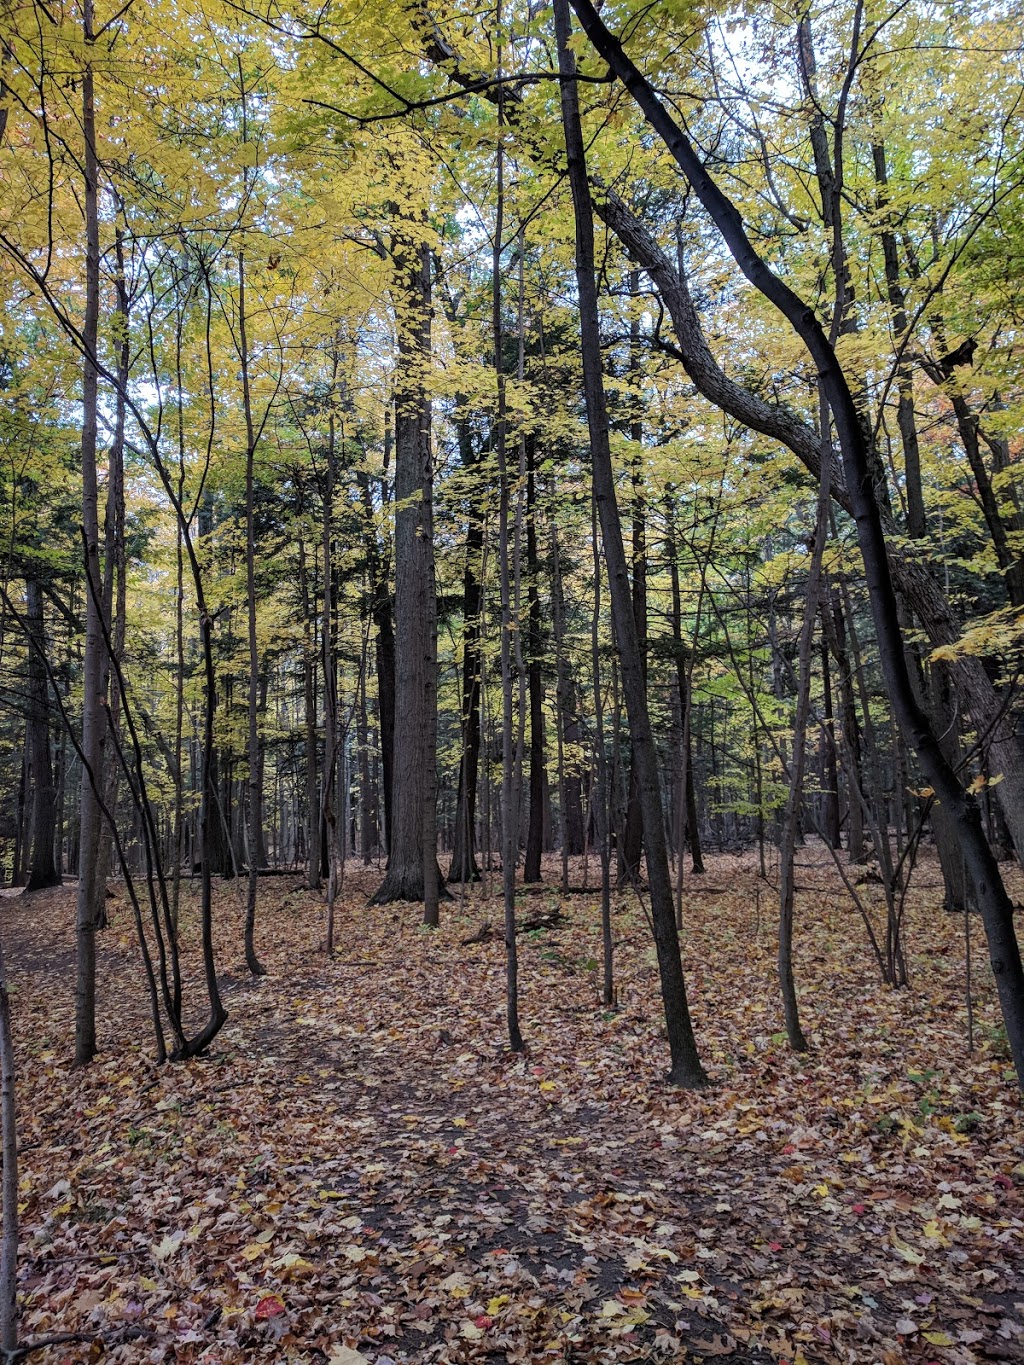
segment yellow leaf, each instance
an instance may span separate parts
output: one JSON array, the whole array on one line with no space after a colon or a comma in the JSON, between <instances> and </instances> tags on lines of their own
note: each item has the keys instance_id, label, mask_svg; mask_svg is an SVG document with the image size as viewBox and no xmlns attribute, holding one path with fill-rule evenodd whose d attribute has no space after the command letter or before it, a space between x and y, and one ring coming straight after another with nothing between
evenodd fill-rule
<instances>
[{"instance_id":1,"label":"yellow leaf","mask_svg":"<svg viewBox=\"0 0 1024 1365\"><path fill-rule=\"evenodd\" d=\"M899 1255L910 1264L919 1265L923 1263L925 1259L923 1255L917 1252L907 1244L901 1240L894 1231L890 1237L890 1241L897 1253Z\"/></svg>"},{"instance_id":2,"label":"yellow leaf","mask_svg":"<svg viewBox=\"0 0 1024 1365\"><path fill-rule=\"evenodd\" d=\"M494 1297L489 1300L487 1306L487 1311L488 1315L494 1316L498 1314L502 1308L510 1302L510 1296L506 1294L502 1294Z\"/></svg>"},{"instance_id":3,"label":"yellow leaf","mask_svg":"<svg viewBox=\"0 0 1024 1365\"><path fill-rule=\"evenodd\" d=\"M926 1341L935 1346L942 1347L950 1347L956 1344L955 1339L948 1334L942 1331L925 1331L922 1335Z\"/></svg>"},{"instance_id":4,"label":"yellow leaf","mask_svg":"<svg viewBox=\"0 0 1024 1365\"><path fill-rule=\"evenodd\" d=\"M545 1080L540 1083L540 1090L545 1092L554 1091L556 1087L555 1083L549 1080Z\"/></svg>"},{"instance_id":5,"label":"yellow leaf","mask_svg":"<svg viewBox=\"0 0 1024 1365\"><path fill-rule=\"evenodd\" d=\"M274 1264L284 1271L299 1274L315 1270L314 1266L307 1260L295 1253L288 1253L277 1260Z\"/></svg>"}]
</instances>

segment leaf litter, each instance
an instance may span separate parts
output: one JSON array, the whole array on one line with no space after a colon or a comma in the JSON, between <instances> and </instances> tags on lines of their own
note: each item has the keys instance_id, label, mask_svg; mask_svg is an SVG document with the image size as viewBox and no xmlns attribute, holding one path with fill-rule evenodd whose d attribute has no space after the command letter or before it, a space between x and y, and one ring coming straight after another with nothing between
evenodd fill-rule
<instances>
[{"instance_id":1,"label":"leaf litter","mask_svg":"<svg viewBox=\"0 0 1024 1365\"><path fill-rule=\"evenodd\" d=\"M966 1051L963 921L934 912L936 867L928 862L907 904L911 991L891 991L876 978L859 919L823 860L802 867L796 970L810 1054L787 1051L775 989L772 897L748 855L711 858L706 893L694 878L684 894L684 958L698 1038L714 1085L696 1096L667 1087L656 965L643 913L630 895L615 902L617 1009L599 1004L597 893L547 898L562 917L521 939L521 1012L527 1055L505 1051L502 942L461 943L490 913L478 888L444 911L440 931L419 928L419 906L366 907L380 873L349 868L335 960L322 956L322 903L287 877L261 885L259 953L271 974L253 981L244 973L237 889L217 886L218 951L230 1020L206 1059L154 1068L128 911L117 903L100 945L100 1059L85 1072L71 1072L73 888L3 900L19 1057L22 1330L28 1337L79 1331L96 1339L41 1351L39 1361L234 1362L615 1362L619 1361L974 1362L1024 1360L1022 1109L1000 1034L991 979L975 951L976 1050Z\"/></svg>"}]
</instances>

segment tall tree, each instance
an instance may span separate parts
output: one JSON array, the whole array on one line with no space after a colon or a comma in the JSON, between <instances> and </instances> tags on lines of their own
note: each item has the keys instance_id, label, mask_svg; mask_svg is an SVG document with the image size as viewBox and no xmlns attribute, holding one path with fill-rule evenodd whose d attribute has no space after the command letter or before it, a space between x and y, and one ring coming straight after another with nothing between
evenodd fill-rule
<instances>
[{"instance_id":1,"label":"tall tree","mask_svg":"<svg viewBox=\"0 0 1024 1365\"><path fill-rule=\"evenodd\" d=\"M708 1082L698 1056L690 1018L674 915L656 750L652 730L614 482L602 372L598 304L594 258L594 230L577 91L575 60L569 47L570 27L567 0L555 0L555 19L562 89L563 125L575 213L577 272L584 381L590 439L594 498L598 509L608 569L615 640L620 660L631 738L637 770L647 850L651 911L671 1058L670 1079L684 1087L700 1088Z\"/></svg>"},{"instance_id":2,"label":"tall tree","mask_svg":"<svg viewBox=\"0 0 1024 1365\"><path fill-rule=\"evenodd\" d=\"M792 288L771 270L754 247L738 211L707 172L690 141L620 44L608 30L589 0L571 0L590 41L631 94L672 155L746 277L791 325L817 365L824 393L833 414L869 592L879 653L891 704L904 735L915 750L926 778L951 812L973 892L985 925L991 962L1019 1083L1024 1087L1024 972L1013 923L1013 909L983 832L977 806L947 762L929 722L917 703L909 675L879 505L874 497L870 447L858 408L836 353L811 310Z\"/></svg>"},{"instance_id":3,"label":"tall tree","mask_svg":"<svg viewBox=\"0 0 1024 1365\"><path fill-rule=\"evenodd\" d=\"M408 225L396 227L392 248L395 279L393 292L398 356L395 395L395 605L396 667L394 805L386 877L372 900L378 905L397 900L423 901L426 922L437 923L437 899L443 883L436 857L436 718L437 615L433 541L431 411L428 383L431 366L431 260L428 242Z\"/></svg>"}]
</instances>

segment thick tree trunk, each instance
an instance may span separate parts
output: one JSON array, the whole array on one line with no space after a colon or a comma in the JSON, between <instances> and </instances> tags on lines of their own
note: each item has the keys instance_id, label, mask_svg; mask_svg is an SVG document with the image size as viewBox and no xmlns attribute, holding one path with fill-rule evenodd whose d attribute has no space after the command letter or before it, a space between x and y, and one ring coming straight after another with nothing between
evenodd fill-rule
<instances>
[{"instance_id":1,"label":"thick tree trunk","mask_svg":"<svg viewBox=\"0 0 1024 1365\"><path fill-rule=\"evenodd\" d=\"M621 665L631 738L638 775L646 845L651 911L671 1058L670 1078L676 1083L694 1089L708 1083L698 1056L690 1018L675 922L655 743L649 717L640 646L634 614L611 459L601 363L598 301L594 263L593 223L575 76L575 60L569 48L570 27L567 0L555 0L555 18L562 89L562 111L576 228L577 282L580 303L581 343L591 449L593 483L609 577L614 632Z\"/></svg>"},{"instance_id":2,"label":"thick tree trunk","mask_svg":"<svg viewBox=\"0 0 1024 1365\"><path fill-rule=\"evenodd\" d=\"M377 905L399 900L424 901L425 811L436 777L428 769L435 763L436 741L436 611L432 511L431 405L426 386L430 368L431 308L430 255L427 246L397 234L393 251L396 275L394 295L400 364L395 397L395 619L396 633L394 777L393 813L389 830L389 855L385 879L372 900ZM437 870L438 887L444 886Z\"/></svg>"}]
</instances>

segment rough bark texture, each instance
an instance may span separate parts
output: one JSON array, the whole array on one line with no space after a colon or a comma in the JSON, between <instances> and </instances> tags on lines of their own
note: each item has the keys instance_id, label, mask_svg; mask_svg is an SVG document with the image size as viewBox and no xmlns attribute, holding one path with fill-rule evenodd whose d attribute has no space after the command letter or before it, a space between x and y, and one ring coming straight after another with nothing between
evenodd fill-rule
<instances>
[{"instance_id":1,"label":"rough bark texture","mask_svg":"<svg viewBox=\"0 0 1024 1365\"><path fill-rule=\"evenodd\" d=\"M431 406L425 385L430 362L431 308L430 257L426 245L398 238L394 250L396 281L394 295L399 351L398 386L395 397L395 613L396 635L394 790L387 873L372 902L380 905L397 900L424 901L424 814L436 744L436 704L432 704L436 682L436 602L431 499Z\"/></svg>"}]
</instances>

